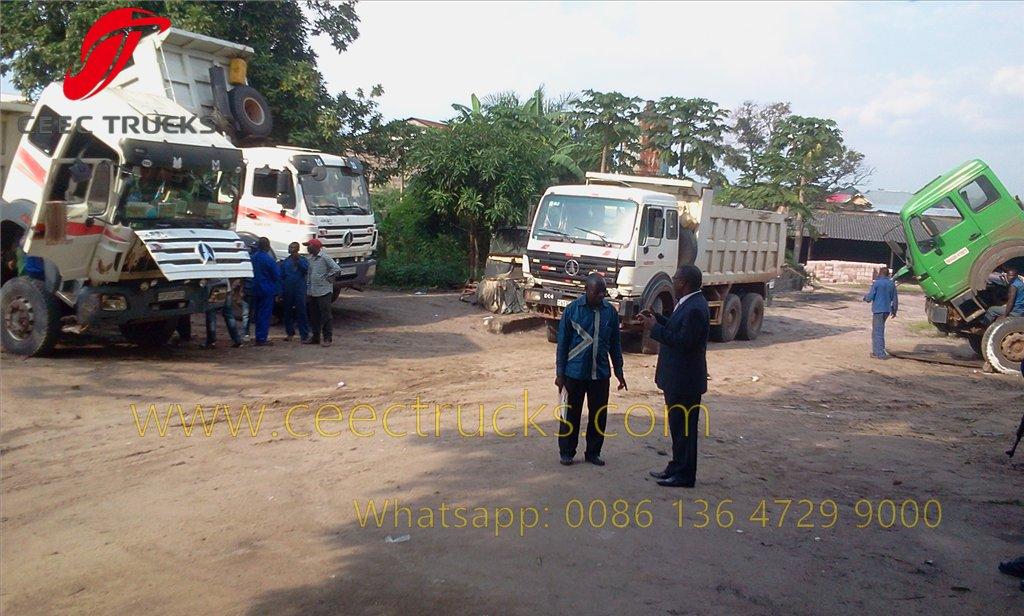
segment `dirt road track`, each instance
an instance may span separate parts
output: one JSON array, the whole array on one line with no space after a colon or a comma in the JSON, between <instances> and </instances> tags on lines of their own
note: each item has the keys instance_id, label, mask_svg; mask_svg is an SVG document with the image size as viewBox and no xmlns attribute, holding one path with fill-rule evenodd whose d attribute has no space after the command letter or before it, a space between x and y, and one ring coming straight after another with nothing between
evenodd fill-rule
<instances>
[{"instance_id":1,"label":"dirt road track","mask_svg":"<svg viewBox=\"0 0 1024 616\"><path fill-rule=\"evenodd\" d=\"M343 297L335 311L336 345L328 350L278 342L271 348L169 349L154 358L123 344L75 344L43 359L2 358L2 607L5 614L80 613L394 614L407 613L506 614L589 612L600 614L679 614L1014 613L1024 599L1017 582L996 572L997 562L1024 554L1024 461L1011 465L1003 454L1024 408L1023 381L959 367L869 359L869 314L855 291L784 295L769 309L763 336L755 342L711 346L710 437L702 438L697 489L666 492L644 476L664 463L668 440L661 436L608 438L604 448L607 467L560 467L553 437L460 437L451 414L443 416L440 436L416 437L412 413L393 414L390 427L408 437L373 436L289 437L281 427L284 413L298 403L312 406L292 416L300 430L313 429L315 408L326 401L347 411L360 401L379 409L412 401L488 408L519 403L526 388L533 403L553 404L553 350L539 330L500 337L486 332L482 313L450 296L375 292ZM393 498L410 507L536 507L546 527L495 534L494 529L360 527L352 503ZM186 438L174 424L166 436L139 436L130 409L130 404L195 406L268 404L259 435L230 437L223 420ZM938 528L860 528L852 507L860 499L942 503ZM585 504L622 499L633 507L650 498L651 527L567 526L565 508L574 498ZM965 356L963 341L923 336L907 324L921 316L921 296L908 295L890 334L890 348ZM613 394L610 427L623 427L623 409L633 403L661 404L653 379L654 357L627 355L628 393ZM796 503L780 529L773 499L835 500L841 512L836 526L797 528ZM749 519L760 499L767 499L772 520L765 529ZM719 528L712 513L724 498L735 519L731 528ZM698 498L709 500L712 523L695 528ZM498 429L522 431L522 415L500 414ZM676 499L683 499L684 528L677 528ZM552 431L558 426L548 413L537 423ZM385 544L385 537L405 534L410 541Z\"/></svg>"}]
</instances>

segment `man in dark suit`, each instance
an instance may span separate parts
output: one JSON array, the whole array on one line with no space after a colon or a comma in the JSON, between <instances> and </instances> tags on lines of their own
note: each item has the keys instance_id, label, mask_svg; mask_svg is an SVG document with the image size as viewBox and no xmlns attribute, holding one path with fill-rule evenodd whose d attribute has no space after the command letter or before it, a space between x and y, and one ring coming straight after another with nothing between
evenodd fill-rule
<instances>
[{"instance_id":1,"label":"man in dark suit","mask_svg":"<svg viewBox=\"0 0 1024 616\"><path fill-rule=\"evenodd\" d=\"M684 265L678 268L672 280L674 295L679 299L670 317L644 310L640 317L643 326L651 332L651 337L660 343L655 382L664 394L673 446L673 459L662 472L650 471L659 485L669 487L691 487L695 485L697 459L697 442L701 397L707 390L706 348L709 331L709 310L707 301L701 292L702 276L700 269L693 265Z\"/></svg>"}]
</instances>

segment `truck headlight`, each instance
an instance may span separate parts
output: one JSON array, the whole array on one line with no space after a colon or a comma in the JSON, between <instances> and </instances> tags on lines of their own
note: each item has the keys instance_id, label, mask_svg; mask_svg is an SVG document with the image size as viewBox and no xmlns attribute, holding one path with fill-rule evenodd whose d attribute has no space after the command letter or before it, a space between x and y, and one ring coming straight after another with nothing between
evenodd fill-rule
<instances>
[{"instance_id":1,"label":"truck headlight","mask_svg":"<svg viewBox=\"0 0 1024 616\"><path fill-rule=\"evenodd\" d=\"M528 290L525 295L526 300L531 301L540 301L541 297L540 291L534 290Z\"/></svg>"},{"instance_id":2,"label":"truck headlight","mask_svg":"<svg viewBox=\"0 0 1024 616\"><path fill-rule=\"evenodd\" d=\"M128 309L126 298L122 295L107 295L105 294L100 296L100 309L103 311L123 311Z\"/></svg>"},{"instance_id":3,"label":"truck headlight","mask_svg":"<svg viewBox=\"0 0 1024 616\"><path fill-rule=\"evenodd\" d=\"M224 302L227 298L228 292L228 287L224 286L220 286L213 288L210 292L208 301L211 303L220 303Z\"/></svg>"}]
</instances>

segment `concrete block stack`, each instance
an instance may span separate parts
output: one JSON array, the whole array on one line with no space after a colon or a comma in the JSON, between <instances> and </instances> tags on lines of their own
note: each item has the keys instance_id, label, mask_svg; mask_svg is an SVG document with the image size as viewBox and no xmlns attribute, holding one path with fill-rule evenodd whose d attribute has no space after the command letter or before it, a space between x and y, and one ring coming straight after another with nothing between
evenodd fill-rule
<instances>
[{"instance_id":1,"label":"concrete block stack","mask_svg":"<svg viewBox=\"0 0 1024 616\"><path fill-rule=\"evenodd\" d=\"M811 277L823 283L870 284L880 270L886 266L885 264L829 260L831 261L812 261L807 262L805 269Z\"/></svg>"}]
</instances>

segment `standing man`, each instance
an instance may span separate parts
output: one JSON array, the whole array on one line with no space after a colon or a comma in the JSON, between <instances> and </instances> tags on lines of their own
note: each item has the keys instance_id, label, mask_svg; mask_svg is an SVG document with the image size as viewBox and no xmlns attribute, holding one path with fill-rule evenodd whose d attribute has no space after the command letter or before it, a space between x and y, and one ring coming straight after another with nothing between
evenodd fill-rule
<instances>
[{"instance_id":1,"label":"standing man","mask_svg":"<svg viewBox=\"0 0 1024 616\"><path fill-rule=\"evenodd\" d=\"M868 293L864 296L863 300L872 304L873 319L872 324L872 357L879 359L890 359L885 349L885 331L886 321L890 316L896 318L898 310L898 297L896 287L889 275L889 269L883 266L877 273Z\"/></svg>"},{"instance_id":2,"label":"standing man","mask_svg":"<svg viewBox=\"0 0 1024 616\"><path fill-rule=\"evenodd\" d=\"M309 344L321 344L325 347L331 346L333 337L331 308L333 291L333 282L340 272L340 268L333 259L321 255L322 243L319 239L313 238L307 243L308 251L310 255L307 276L306 293L309 298L312 333L311 337L303 342ZM321 333L324 339L321 343Z\"/></svg>"},{"instance_id":3,"label":"standing man","mask_svg":"<svg viewBox=\"0 0 1024 616\"><path fill-rule=\"evenodd\" d=\"M679 298L670 317L646 310L641 313L640 320L644 328L651 332L651 337L660 343L655 380L657 386L663 391L672 441L672 460L663 471L649 471L660 486L693 488L695 484L697 461L698 429L701 397L707 390L706 347L710 328L708 303L702 292L702 271L694 265L679 266L672 279L674 296Z\"/></svg>"},{"instance_id":4,"label":"standing man","mask_svg":"<svg viewBox=\"0 0 1024 616\"><path fill-rule=\"evenodd\" d=\"M278 265L270 252L271 248L269 239L261 236L258 241L258 249L252 254L253 278L253 308L256 345L263 346L272 344L268 341L269 327L275 299L279 291L280 278Z\"/></svg>"},{"instance_id":5,"label":"standing man","mask_svg":"<svg viewBox=\"0 0 1024 616\"><path fill-rule=\"evenodd\" d=\"M295 333L296 320L301 341L306 341L310 337L306 303L306 279L309 266L308 260L299 254L300 244L296 242L291 242L288 247L288 257L281 261L280 268L283 291L283 319L286 331L286 340L290 341Z\"/></svg>"},{"instance_id":6,"label":"standing man","mask_svg":"<svg viewBox=\"0 0 1024 616\"><path fill-rule=\"evenodd\" d=\"M566 307L560 320L556 357L556 375L555 384L561 394L563 387L567 390L567 407L564 414L568 430L563 434L564 426L559 427L560 464L572 465L578 444L584 398L588 403L585 461L598 466L606 465L600 456L606 428L610 378L609 355L620 390L627 389L623 374L623 362L620 338L620 324L617 312L605 299L607 292L604 277L592 273L586 278L585 293Z\"/></svg>"},{"instance_id":7,"label":"standing man","mask_svg":"<svg viewBox=\"0 0 1024 616\"><path fill-rule=\"evenodd\" d=\"M215 308L205 313L206 325L206 341L202 348L209 349L216 348L216 324L218 312L222 314L230 337L232 341L232 347L237 348L242 346L242 340L238 331L236 321L234 314L234 302L233 293L235 286L234 281L226 281L228 288L228 292L224 306L221 308Z\"/></svg>"}]
</instances>

